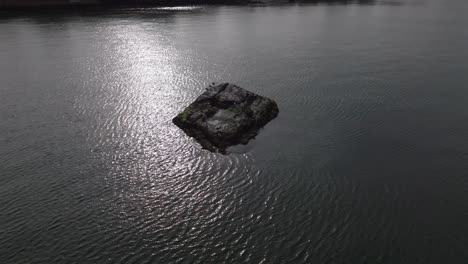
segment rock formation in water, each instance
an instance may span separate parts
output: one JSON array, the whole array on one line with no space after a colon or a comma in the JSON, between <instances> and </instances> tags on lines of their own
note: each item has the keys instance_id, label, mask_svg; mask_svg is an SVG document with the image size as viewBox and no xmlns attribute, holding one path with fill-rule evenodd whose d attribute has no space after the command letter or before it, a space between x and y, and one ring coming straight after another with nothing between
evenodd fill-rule
<instances>
[{"instance_id":1,"label":"rock formation in water","mask_svg":"<svg viewBox=\"0 0 468 264\"><path fill-rule=\"evenodd\" d=\"M247 144L247 142L258 134L259 129L277 116L279 111L276 103L271 99L257 95L233 84L223 83L222 84L209 86L203 94L202 94L182 112L173 119L173 123L183 130L186 134L194 138L205 148L211 151L225 153L226 148L233 145L242 144Z\"/></svg>"}]
</instances>

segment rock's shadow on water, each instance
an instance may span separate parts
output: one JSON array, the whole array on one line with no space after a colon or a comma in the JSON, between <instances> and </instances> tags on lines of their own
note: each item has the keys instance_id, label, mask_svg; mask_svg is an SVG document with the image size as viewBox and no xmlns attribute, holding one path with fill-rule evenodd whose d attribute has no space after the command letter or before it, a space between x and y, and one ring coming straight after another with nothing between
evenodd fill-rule
<instances>
[{"instance_id":1,"label":"rock's shadow on water","mask_svg":"<svg viewBox=\"0 0 468 264\"><path fill-rule=\"evenodd\" d=\"M271 99L250 92L233 84L225 83L217 85L213 84L191 104L182 112L173 119L173 123L183 130L188 136L192 137L199 142L202 147L210 151L225 154L228 147L241 144L246 144L257 135L261 128L278 115L279 111L277 104Z\"/></svg>"}]
</instances>

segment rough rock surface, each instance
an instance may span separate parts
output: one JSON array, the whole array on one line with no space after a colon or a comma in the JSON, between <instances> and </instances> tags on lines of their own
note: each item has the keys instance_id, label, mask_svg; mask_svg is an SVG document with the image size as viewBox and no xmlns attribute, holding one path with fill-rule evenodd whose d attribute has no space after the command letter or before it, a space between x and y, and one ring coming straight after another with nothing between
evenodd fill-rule
<instances>
[{"instance_id":1,"label":"rough rock surface","mask_svg":"<svg viewBox=\"0 0 468 264\"><path fill-rule=\"evenodd\" d=\"M203 94L202 94L182 112L173 119L173 123L183 130L186 134L194 138L205 148L211 151L225 153L226 148L233 145L241 144L245 144L257 135L259 129L277 116L279 111L276 103L272 100L258 95L248 91L233 84L223 83L222 84L209 86Z\"/></svg>"}]
</instances>

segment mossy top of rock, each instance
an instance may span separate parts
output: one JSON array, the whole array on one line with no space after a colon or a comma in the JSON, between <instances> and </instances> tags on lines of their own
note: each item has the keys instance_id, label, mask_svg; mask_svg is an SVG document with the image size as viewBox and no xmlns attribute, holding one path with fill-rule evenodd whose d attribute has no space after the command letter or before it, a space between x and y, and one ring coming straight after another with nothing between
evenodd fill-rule
<instances>
[{"instance_id":1,"label":"mossy top of rock","mask_svg":"<svg viewBox=\"0 0 468 264\"><path fill-rule=\"evenodd\" d=\"M212 85L184 110L173 119L173 123L183 130L186 134L194 138L205 148L211 151L225 153L226 148L233 145L242 144L247 144L247 142L258 134L258 130L277 116L279 111L276 103L270 99L253 93L233 84L226 83L216 85Z\"/></svg>"}]
</instances>

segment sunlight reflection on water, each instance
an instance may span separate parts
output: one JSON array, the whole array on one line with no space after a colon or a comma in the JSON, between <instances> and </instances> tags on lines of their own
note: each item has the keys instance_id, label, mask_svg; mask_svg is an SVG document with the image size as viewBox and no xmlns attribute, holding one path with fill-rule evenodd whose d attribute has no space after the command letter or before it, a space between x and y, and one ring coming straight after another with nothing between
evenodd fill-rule
<instances>
[{"instance_id":1,"label":"sunlight reflection on water","mask_svg":"<svg viewBox=\"0 0 468 264\"><path fill-rule=\"evenodd\" d=\"M175 7L160 7L156 9L158 10L175 11L186 11L202 9L204 7L196 6L177 6Z\"/></svg>"},{"instance_id":2,"label":"sunlight reflection on water","mask_svg":"<svg viewBox=\"0 0 468 264\"><path fill-rule=\"evenodd\" d=\"M274 7L214 6L201 9L121 9L88 14L66 14L30 16L0 21L0 73L3 78L0 87L0 212L0 254L9 263L369 263L377 262L406 263L462 263L466 256L467 170L466 83L467 39L464 9L445 4L442 10L431 6L365 4L331 5L294 4ZM172 123L171 119L202 92L207 83L229 81L277 101L281 110L279 117L268 124L255 140L225 156L204 151Z\"/></svg>"}]
</instances>

